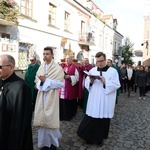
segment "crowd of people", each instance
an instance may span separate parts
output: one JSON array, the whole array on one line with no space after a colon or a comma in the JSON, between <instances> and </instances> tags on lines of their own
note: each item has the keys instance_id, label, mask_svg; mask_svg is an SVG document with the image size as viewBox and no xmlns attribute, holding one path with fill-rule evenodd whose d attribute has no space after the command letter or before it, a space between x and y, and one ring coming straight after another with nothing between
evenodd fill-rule
<instances>
[{"instance_id":1,"label":"crowd of people","mask_svg":"<svg viewBox=\"0 0 150 150\"><path fill-rule=\"evenodd\" d=\"M120 93L127 92L129 99L130 97L130 92L132 91L136 93L139 93L139 99L144 99L146 98L146 94L150 89L150 67L146 66L146 67L142 65L137 65L139 66L133 67L134 66L130 63L128 64L122 64L119 69L120 71L120 82L121 84Z\"/></svg>"},{"instance_id":2,"label":"crowd of people","mask_svg":"<svg viewBox=\"0 0 150 150\"><path fill-rule=\"evenodd\" d=\"M77 113L78 108L82 109L85 116L81 122L77 131L78 136L82 138L88 144L99 144L101 147L104 143L104 140L108 138L111 119L114 115L115 106L118 101L118 97L120 93L127 93L129 99L131 95L131 91L135 92L139 92L139 99L146 99L146 94L150 89L150 68L141 65L134 68L131 63L123 64L119 67L113 64L112 59L107 59L105 54L101 52L96 53L95 57L96 61L95 65L90 64L88 58L84 58L80 65L73 64L73 57L70 55L66 55L64 64L59 64L54 62L54 57L53 50L50 46L43 49L43 63L39 64L35 56L30 57L30 63L26 71L24 80L17 76L14 71L15 67L15 61L13 57L9 55L1 55L0 58L0 149L11 150L31 150L33 149L31 125L32 127L32 117L33 119L33 126L38 127L38 147L42 150L56 150L59 145L59 139L63 136L60 131L60 121L70 121Z\"/></svg>"}]
</instances>

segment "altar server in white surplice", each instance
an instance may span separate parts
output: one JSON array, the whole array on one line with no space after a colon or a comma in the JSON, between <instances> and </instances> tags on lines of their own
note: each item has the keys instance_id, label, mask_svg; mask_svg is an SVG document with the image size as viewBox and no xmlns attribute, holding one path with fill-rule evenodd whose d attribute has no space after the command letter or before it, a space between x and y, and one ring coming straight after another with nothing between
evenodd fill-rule
<instances>
[{"instance_id":1,"label":"altar server in white surplice","mask_svg":"<svg viewBox=\"0 0 150 150\"><path fill-rule=\"evenodd\" d=\"M103 140L108 138L110 122L110 118L112 118L114 114L115 105L116 101L116 92L120 85L118 73L115 69L106 65L106 56L103 52L98 52L95 57L96 59L96 67L92 68L89 72L90 75L86 78L85 83L85 87L88 89L89 93L88 102L87 104L86 115L82 121L78 129L77 134L84 140L88 143L90 144L97 143L101 146L103 145Z\"/></svg>"}]
</instances>

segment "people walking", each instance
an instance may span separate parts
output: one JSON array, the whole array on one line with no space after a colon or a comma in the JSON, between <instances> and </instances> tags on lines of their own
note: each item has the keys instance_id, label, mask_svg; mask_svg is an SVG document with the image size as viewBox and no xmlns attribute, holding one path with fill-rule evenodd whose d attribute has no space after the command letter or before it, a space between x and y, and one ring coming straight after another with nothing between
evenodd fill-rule
<instances>
[{"instance_id":1,"label":"people walking","mask_svg":"<svg viewBox=\"0 0 150 150\"><path fill-rule=\"evenodd\" d=\"M88 89L89 93L87 105L86 114L84 118L81 122L77 131L77 134L84 140L88 143L90 144L94 143L98 143L101 147L103 144L103 140L108 138L110 122L110 119L113 118L116 99L116 94L117 90L120 86L119 78L117 70L113 68L106 65L106 56L103 52L99 52L95 55L97 66L92 68L89 72L90 75L85 79L85 87Z\"/></svg>"},{"instance_id":2,"label":"people walking","mask_svg":"<svg viewBox=\"0 0 150 150\"><path fill-rule=\"evenodd\" d=\"M35 81L34 83L35 79L36 73L40 65L39 64L37 61L35 56L31 56L33 57L30 57L30 62L31 62L28 67L25 74L25 78L24 78L31 91L32 95L32 99L33 111L34 111L35 104L37 93L37 89L35 87Z\"/></svg>"},{"instance_id":3,"label":"people walking","mask_svg":"<svg viewBox=\"0 0 150 150\"><path fill-rule=\"evenodd\" d=\"M15 60L11 55L3 54L5 55L0 55L0 150L33 150L32 133L31 125L32 115L32 101L31 92L25 81L14 73L15 64Z\"/></svg>"},{"instance_id":4,"label":"people walking","mask_svg":"<svg viewBox=\"0 0 150 150\"><path fill-rule=\"evenodd\" d=\"M137 73L135 77L135 83L139 88L139 95L140 95L139 99L145 99L145 90L148 83L148 75L146 71L145 72L145 67L141 65L140 68L140 69Z\"/></svg>"},{"instance_id":5,"label":"people walking","mask_svg":"<svg viewBox=\"0 0 150 150\"><path fill-rule=\"evenodd\" d=\"M145 69L146 73L147 71L148 77L148 83L146 87L145 93L148 93L146 92L150 91L150 67L146 66Z\"/></svg>"},{"instance_id":6,"label":"people walking","mask_svg":"<svg viewBox=\"0 0 150 150\"><path fill-rule=\"evenodd\" d=\"M79 78L79 73L78 66L77 66L73 63L73 59L72 56L68 55L66 55L65 62L65 66L64 64L63 69L65 73L64 80L65 78L65 85L64 87L60 89L60 120L70 121L68 120L70 120L76 115L77 111L78 103L77 105L78 92L79 84L78 86Z\"/></svg>"},{"instance_id":7,"label":"people walking","mask_svg":"<svg viewBox=\"0 0 150 150\"><path fill-rule=\"evenodd\" d=\"M120 87L121 93L125 92L126 94L127 88L127 78L126 73L127 75L127 70L125 64L122 64L120 67L120 72L121 78L120 76L121 82L121 89Z\"/></svg>"},{"instance_id":8,"label":"people walking","mask_svg":"<svg viewBox=\"0 0 150 150\"><path fill-rule=\"evenodd\" d=\"M126 73L127 81L127 86L128 94L128 98L130 98L130 94L131 90L133 90L134 79L135 81L134 76L135 78L135 73L131 63L128 63L126 70L127 68L127 73L126 71L127 75ZM132 88L132 89L131 89L131 88Z\"/></svg>"},{"instance_id":9,"label":"people walking","mask_svg":"<svg viewBox=\"0 0 150 150\"><path fill-rule=\"evenodd\" d=\"M139 71L140 70L140 66L136 66L135 69L135 77L136 75ZM135 85L134 83L134 92L136 93L137 92L137 88L138 88L136 83L135 82L134 80Z\"/></svg>"},{"instance_id":10,"label":"people walking","mask_svg":"<svg viewBox=\"0 0 150 150\"><path fill-rule=\"evenodd\" d=\"M89 59L88 58L84 58L83 61L82 65L80 67L80 71L81 77L79 81L80 84L81 82L79 90L79 94L81 95L81 101L79 98L79 105L80 103L79 107L80 105L82 109L83 107L83 111L85 114L86 110L87 100L88 96L88 92L84 85L85 85L85 78L88 76L83 72L85 71L89 72L89 70L93 68L93 65L89 63Z\"/></svg>"},{"instance_id":11,"label":"people walking","mask_svg":"<svg viewBox=\"0 0 150 150\"><path fill-rule=\"evenodd\" d=\"M54 62L53 57L53 49L50 47L45 47L43 53L43 57L44 63L42 63L37 72L35 81L38 92L36 100L35 111L34 116L33 125L38 127L38 147L42 150L57 149L58 146L59 148L59 139L62 136L59 129L60 125L59 116L59 88L63 87L64 85L64 72L60 65Z\"/></svg>"}]
</instances>

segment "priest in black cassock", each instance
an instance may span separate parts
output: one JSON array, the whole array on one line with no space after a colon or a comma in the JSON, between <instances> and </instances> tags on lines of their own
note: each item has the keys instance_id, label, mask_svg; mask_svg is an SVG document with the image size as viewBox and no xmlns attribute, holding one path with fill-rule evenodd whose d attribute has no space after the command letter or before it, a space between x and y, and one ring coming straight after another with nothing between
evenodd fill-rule
<instances>
[{"instance_id":1,"label":"priest in black cassock","mask_svg":"<svg viewBox=\"0 0 150 150\"><path fill-rule=\"evenodd\" d=\"M15 65L15 61L13 57L10 55L0 55L0 150L33 150L32 135L31 125L32 115L32 103L31 92L24 80L17 76L14 72Z\"/></svg>"},{"instance_id":2,"label":"priest in black cassock","mask_svg":"<svg viewBox=\"0 0 150 150\"><path fill-rule=\"evenodd\" d=\"M98 52L95 57L96 59L96 64L97 66L92 68L89 72L89 76L85 79L85 86L88 90L89 93L87 106L86 111L86 115L79 126L77 133L82 139L86 141L87 144L91 144L96 143L100 145L98 146L103 146L104 139L108 138L110 123L110 119L113 117L114 113L116 98L116 94L117 90L120 86L119 78L118 73L115 69L106 65L106 57L104 53L100 52Z\"/></svg>"}]
</instances>

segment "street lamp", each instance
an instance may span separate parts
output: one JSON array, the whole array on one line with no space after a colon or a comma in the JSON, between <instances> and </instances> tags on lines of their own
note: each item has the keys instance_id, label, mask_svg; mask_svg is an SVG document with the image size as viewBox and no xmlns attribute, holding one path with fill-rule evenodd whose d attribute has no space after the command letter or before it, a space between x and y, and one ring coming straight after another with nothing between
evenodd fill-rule
<instances>
[{"instance_id":1,"label":"street lamp","mask_svg":"<svg viewBox=\"0 0 150 150\"><path fill-rule=\"evenodd\" d=\"M117 67L118 65L118 59L116 57L115 61Z\"/></svg>"},{"instance_id":2,"label":"street lamp","mask_svg":"<svg viewBox=\"0 0 150 150\"><path fill-rule=\"evenodd\" d=\"M147 50L147 56L148 54L148 47L149 45L148 40L146 41L145 42L141 44L141 46L145 46L143 45L146 44L146 47L145 47Z\"/></svg>"},{"instance_id":3,"label":"street lamp","mask_svg":"<svg viewBox=\"0 0 150 150\"><path fill-rule=\"evenodd\" d=\"M121 61L125 60L124 59L124 57L121 57Z\"/></svg>"}]
</instances>

